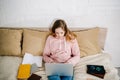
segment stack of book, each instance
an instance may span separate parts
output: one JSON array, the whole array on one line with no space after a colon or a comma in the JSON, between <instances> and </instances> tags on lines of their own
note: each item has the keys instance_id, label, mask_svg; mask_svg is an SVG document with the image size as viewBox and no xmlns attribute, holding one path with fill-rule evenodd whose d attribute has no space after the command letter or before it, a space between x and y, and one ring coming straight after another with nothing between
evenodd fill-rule
<instances>
[{"instance_id":1,"label":"stack of book","mask_svg":"<svg viewBox=\"0 0 120 80\"><path fill-rule=\"evenodd\" d=\"M42 65L42 58L39 56L34 56L31 54L26 53L23 58L23 60L22 64L20 64L18 71L18 73L17 78L20 79L27 79L31 80L31 78L36 78L34 79L39 80L41 79L37 79L40 78L42 77L32 73L36 73L34 72L39 71L39 67L43 66Z\"/></svg>"}]
</instances>

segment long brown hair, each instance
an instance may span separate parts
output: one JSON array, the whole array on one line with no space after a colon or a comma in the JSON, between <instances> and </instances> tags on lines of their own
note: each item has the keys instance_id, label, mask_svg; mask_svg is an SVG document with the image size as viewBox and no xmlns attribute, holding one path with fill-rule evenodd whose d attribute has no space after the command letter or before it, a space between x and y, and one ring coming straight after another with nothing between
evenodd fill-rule
<instances>
[{"instance_id":1,"label":"long brown hair","mask_svg":"<svg viewBox=\"0 0 120 80\"><path fill-rule=\"evenodd\" d=\"M54 38L56 35L55 36L55 31L56 29L61 27L65 32L64 36L65 36L67 41L68 41L72 40L76 38L76 35L67 28L67 25L65 21L61 19L59 19L55 21L51 29L50 28L51 34Z\"/></svg>"}]
</instances>

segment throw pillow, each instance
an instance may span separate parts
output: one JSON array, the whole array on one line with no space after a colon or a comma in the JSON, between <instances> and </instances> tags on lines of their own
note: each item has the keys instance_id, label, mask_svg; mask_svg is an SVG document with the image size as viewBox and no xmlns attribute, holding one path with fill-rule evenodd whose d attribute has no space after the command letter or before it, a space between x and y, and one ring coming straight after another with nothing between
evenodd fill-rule
<instances>
[{"instance_id":1,"label":"throw pillow","mask_svg":"<svg viewBox=\"0 0 120 80\"><path fill-rule=\"evenodd\" d=\"M85 30L81 30L81 31L74 32L77 36L78 43L80 48L81 57L83 57L91 55L96 54L102 51L101 50L101 49L99 45L99 39L98 41L99 37L99 28L98 27L94 28Z\"/></svg>"},{"instance_id":2,"label":"throw pillow","mask_svg":"<svg viewBox=\"0 0 120 80\"><path fill-rule=\"evenodd\" d=\"M24 29L23 36L23 45L22 49L23 47L22 52L23 56L26 52L29 53L30 53L37 56L38 55L40 55L41 56L43 52L44 47L46 39L49 33L48 31L41 31L28 29Z\"/></svg>"},{"instance_id":3,"label":"throw pillow","mask_svg":"<svg viewBox=\"0 0 120 80\"><path fill-rule=\"evenodd\" d=\"M21 54L21 44L22 34L22 30L12 29L0 29L0 55L9 56L20 56Z\"/></svg>"}]
</instances>

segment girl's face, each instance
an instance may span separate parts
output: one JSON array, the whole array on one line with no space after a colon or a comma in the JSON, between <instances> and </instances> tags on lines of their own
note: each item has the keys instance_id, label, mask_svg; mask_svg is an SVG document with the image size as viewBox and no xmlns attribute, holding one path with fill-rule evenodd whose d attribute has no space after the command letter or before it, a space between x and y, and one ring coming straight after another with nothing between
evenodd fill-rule
<instances>
[{"instance_id":1,"label":"girl's face","mask_svg":"<svg viewBox=\"0 0 120 80\"><path fill-rule=\"evenodd\" d=\"M55 33L57 38L62 38L64 36L65 32L60 26L59 28L57 28L55 29Z\"/></svg>"}]
</instances>

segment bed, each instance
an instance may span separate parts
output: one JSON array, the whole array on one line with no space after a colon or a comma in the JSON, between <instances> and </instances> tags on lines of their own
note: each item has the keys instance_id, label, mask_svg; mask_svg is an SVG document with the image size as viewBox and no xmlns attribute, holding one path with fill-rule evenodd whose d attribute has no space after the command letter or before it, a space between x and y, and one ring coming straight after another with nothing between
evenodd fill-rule
<instances>
[{"instance_id":1,"label":"bed","mask_svg":"<svg viewBox=\"0 0 120 80\"><path fill-rule=\"evenodd\" d=\"M107 54L104 50L104 47L106 35L107 29L105 28L95 27L93 28L86 28L74 29L70 29L77 35L77 39L80 47L81 54L81 58L79 62L74 68L74 80L119 80L118 72L116 68L111 64L111 60L112 58L108 52ZM49 34L48 29L24 28L0 28L0 67L0 80L17 80L18 69L20 64L22 63L23 57L25 52L29 52L33 54L34 55L38 55L42 56L42 53L44 46L46 38L48 35ZM106 73L103 79L86 73L87 68L86 66L87 64L98 65L103 65L106 71ZM39 68L39 71L38 71L33 74L36 74L42 77L42 80L48 80L46 75L45 72L44 63L43 61L42 67ZM36 44L33 44L34 43Z\"/></svg>"}]
</instances>

